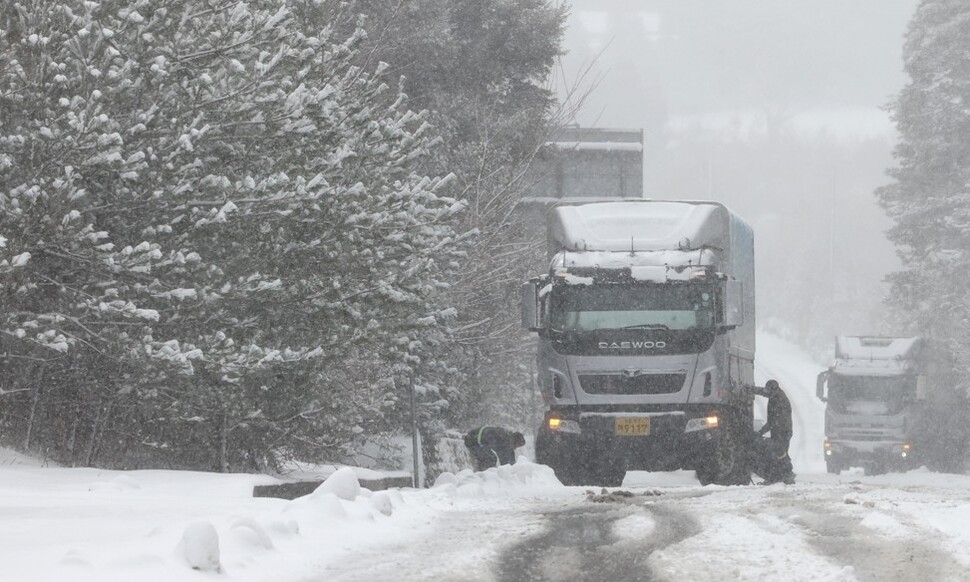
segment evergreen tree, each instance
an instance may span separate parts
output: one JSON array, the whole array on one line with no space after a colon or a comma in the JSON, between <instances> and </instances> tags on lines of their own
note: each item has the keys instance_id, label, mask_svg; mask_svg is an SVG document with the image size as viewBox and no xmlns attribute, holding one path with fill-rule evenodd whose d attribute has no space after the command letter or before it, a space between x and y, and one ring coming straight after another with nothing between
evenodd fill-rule
<instances>
[{"instance_id":1,"label":"evergreen tree","mask_svg":"<svg viewBox=\"0 0 970 582\"><path fill-rule=\"evenodd\" d=\"M877 196L895 223L888 235L897 246L905 269L890 276L893 287L891 307L908 315L915 329L931 340L937 364L933 389L941 400L940 411L961 414L967 411L966 399L970 386L970 209L970 142L966 139L970 123L970 25L970 6L958 0L923 0L915 13L908 30L904 53L905 69L911 79L892 104L892 110L901 138L894 152L898 165L889 172L893 182L877 191ZM936 418L937 431L930 440L943 444L935 457L962 461L970 434L961 428L965 423Z\"/></svg>"},{"instance_id":2,"label":"evergreen tree","mask_svg":"<svg viewBox=\"0 0 970 582\"><path fill-rule=\"evenodd\" d=\"M455 267L461 241L451 226L462 204L444 195L453 181L416 174L416 163L439 143L423 115L409 110L405 96L388 88L383 66L359 67L363 29L339 37L326 23L334 8L325 3L277 0L202 4L188 0L117 0L95 3L14 2L1 35L0 112L0 170L0 231L5 237L3 331L10 390L25 390L7 424L27 435L40 407L45 445L87 463L103 443L114 442L111 459L169 459L169 463L219 467L272 465L281 453L338 453L363 431L395 428L402 372L421 383L437 383L452 371L429 354L447 337L447 320L455 312L441 306L440 293ZM73 408L61 406L49 392L72 391ZM72 453L79 437L86 441L86 459ZM40 374L55 375L58 382L40 381Z\"/></svg>"},{"instance_id":3,"label":"evergreen tree","mask_svg":"<svg viewBox=\"0 0 970 582\"><path fill-rule=\"evenodd\" d=\"M534 257L544 251L544 224L526 224L515 206L530 189L528 166L556 122L557 102L545 83L560 52L566 8L545 0L477 0L401 2L397 0L358 0L353 7L368 15L371 51L361 51L368 59L387 61L391 71L404 75L406 91L422 109L429 109L431 122L449 147L437 149L423 167L430 173L454 172L459 197L466 205L461 228L477 232L455 282L448 293L458 310L451 356L460 374L460 385L434 397L435 402L448 401L443 417L430 414L439 424L435 432L487 422L532 426L537 409L530 377L533 345L519 327L518 288L534 267Z\"/></svg>"}]
</instances>

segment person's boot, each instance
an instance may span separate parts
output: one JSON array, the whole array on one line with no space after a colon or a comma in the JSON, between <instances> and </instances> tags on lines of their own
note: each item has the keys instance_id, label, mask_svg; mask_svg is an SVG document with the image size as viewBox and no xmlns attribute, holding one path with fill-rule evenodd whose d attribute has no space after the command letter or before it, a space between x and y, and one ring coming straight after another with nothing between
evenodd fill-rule
<instances>
[{"instance_id":1,"label":"person's boot","mask_svg":"<svg viewBox=\"0 0 970 582\"><path fill-rule=\"evenodd\" d=\"M795 475L793 471L793 467L790 456L786 453L784 460L785 464L785 468L781 475L783 475L781 480L786 484L795 484Z\"/></svg>"}]
</instances>

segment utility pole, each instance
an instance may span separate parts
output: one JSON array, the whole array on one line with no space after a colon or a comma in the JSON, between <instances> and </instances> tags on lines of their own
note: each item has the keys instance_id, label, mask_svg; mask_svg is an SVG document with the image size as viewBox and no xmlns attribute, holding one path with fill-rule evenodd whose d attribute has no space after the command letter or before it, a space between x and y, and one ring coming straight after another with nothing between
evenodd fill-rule
<instances>
[{"instance_id":1,"label":"utility pole","mask_svg":"<svg viewBox=\"0 0 970 582\"><path fill-rule=\"evenodd\" d=\"M409 373L409 392L411 419L413 464L412 483L413 487L418 488L422 486L419 470L420 470L419 456L420 454L419 437L416 410L416 406L415 389L413 375Z\"/></svg>"}]
</instances>

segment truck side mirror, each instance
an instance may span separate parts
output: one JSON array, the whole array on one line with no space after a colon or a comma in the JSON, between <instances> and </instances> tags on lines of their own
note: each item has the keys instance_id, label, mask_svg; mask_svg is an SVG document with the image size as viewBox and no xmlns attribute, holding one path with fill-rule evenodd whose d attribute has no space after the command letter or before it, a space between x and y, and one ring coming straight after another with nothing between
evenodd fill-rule
<instances>
[{"instance_id":1,"label":"truck side mirror","mask_svg":"<svg viewBox=\"0 0 970 582\"><path fill-rule=\"evenodd\" d=\"M816 393L818 398L823 402L827 401L825 394L825 385L829 377L829 371L823 371L818 375L817 380Z\"/></svg>"},{"instance_id":2,"label":"truck side mirror","mask_svg":"<svg viewBox=\"0 0 970 582\"><path fill-rule=\"evenodd\" d=\"M533 279L523 284L520 289L521 297L521 313L522 327L532 331L541 331L540 313L538 291L539 293L539 280Z\"/></svg>"},{"instance_id":3,"label":"truck side mirror","mask_svg":"<svg viewBox=\"0 0 970 582\"><path fill-rule=\"evenodd\" d=\"M743 284L739 281L730 279L725 281L723 299L723 326L728 327L736 327L742 325L744 321L743 310Z\"/></svg>"},{"instance_id":4,"label":"truck side mirror","mask_svg":"<svg viewBox=\"0 0 970 582\"><path fill-rule=\"evenodd\" d=\"M917 380L916 387L916 401L922 401L926 400L928 384L926 376L920 375L915 379Z\"/></svg>"}]
</instances>

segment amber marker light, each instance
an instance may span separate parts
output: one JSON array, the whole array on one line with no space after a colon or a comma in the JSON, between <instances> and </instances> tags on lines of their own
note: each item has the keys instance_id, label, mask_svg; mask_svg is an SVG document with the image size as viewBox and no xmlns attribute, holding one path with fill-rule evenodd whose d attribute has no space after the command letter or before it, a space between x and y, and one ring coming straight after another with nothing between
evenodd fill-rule
<instances>
[{"instance_id":1,"label":"amber marker light","mask_svg":"<svg viewBox=\"0 0 970 582\"><path fill-rule=\"evenodd\" d=\"M561 426L563 422L561 418L557 417L550 417L548 420L548 425L551 430L558 430Z\"/></svg>"},{"instance_id":2,"label":"amber marker light","mask_svg":"<svg viewBox=\"0 0 970 582\"><path fill-rule=\"evenodd\" d=\"M719 420L718 416L714 415L716 416L710 416L706 417L707 426L710 428L714 428L718 426Z\"/></svg>"}]
</instances>

